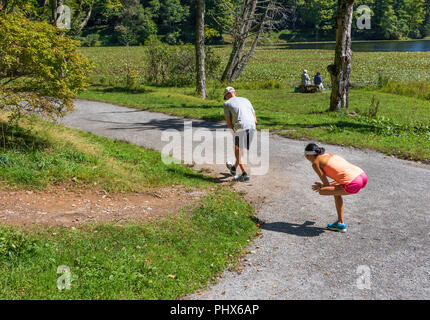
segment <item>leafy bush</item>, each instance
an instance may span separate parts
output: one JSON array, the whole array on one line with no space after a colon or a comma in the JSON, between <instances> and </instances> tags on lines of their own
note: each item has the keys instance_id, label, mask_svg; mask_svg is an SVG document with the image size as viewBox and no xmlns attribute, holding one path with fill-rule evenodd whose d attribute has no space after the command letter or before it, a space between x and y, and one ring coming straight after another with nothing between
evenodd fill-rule
<instances>
[{"instance_id":1,"label":"leafy bush","mask_svg":"<svg viewBox=\"0 0 430 320\"><path fill-rule=\"evenodd\" d=\"M38 22L29 20L19 13L7 14L0 12L0 110L7 110L12 112L13 118L18 118L22 113L41 114L49 117L62 116L68 110L73 108L73 99L87 84L87 75L92 67L89 60L77 52L79 43L62 34L57 28L45 22Z\"/></svg>"},{"instance_id":2,"label":"leafy bush","mask_svg":"<svg viewBox=\"0 0 430 320\"><path fill-rule=\"evenodd\" d=\"M96 46L100 38L99 34L93 33L94 34L90 34L85 37L81 37L76 40L79 40L80 42L82 47L92 47Z\"/></svg>"},{"instance_id":3,"label":"leafy bush","mask_svg":"<svg viewBox=\"0 0 430 320\"><path fill-rule=\"evenodd\" d=\"M196 68L195 70L195 48L191 45L183 45L171 46L157 40L153 40L147 44L147 54L148 58L147 65L145 69L147 80L151 83L163 86L185 86L195 83ZM207 77L216 77L219 73L220 59L212 49L206 49L206 61L205 61Z\"/></svg>"}]
</instances>

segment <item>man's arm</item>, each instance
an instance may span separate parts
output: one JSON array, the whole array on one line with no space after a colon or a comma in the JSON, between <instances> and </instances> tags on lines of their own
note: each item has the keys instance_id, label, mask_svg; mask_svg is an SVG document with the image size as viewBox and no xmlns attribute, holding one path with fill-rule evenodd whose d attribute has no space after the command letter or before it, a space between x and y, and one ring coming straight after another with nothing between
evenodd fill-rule
<instances>
[{"instance_id":1,"label":"man's arm","mask_svg":"<svg viewBox=\"0 0 430 320\"><path fill-rule=\"evenodd\" d=\"M224 104L224 113L225 119L227 123L228 128L232 130L233 130L233 127L231 119L231 113L227 104Z\"/></svg>"},{"instance_id":2,"label":"man's arm","mask_svg":"<svg viewBox=\"0 0 430 320\"><path fill-rule=\"evenodd\" d=\"M226 115L225 114L225 119L227 123L228 128L232 130L233 130L233 127L231 121L231 117Z\"/></svg>"}]
</instances>

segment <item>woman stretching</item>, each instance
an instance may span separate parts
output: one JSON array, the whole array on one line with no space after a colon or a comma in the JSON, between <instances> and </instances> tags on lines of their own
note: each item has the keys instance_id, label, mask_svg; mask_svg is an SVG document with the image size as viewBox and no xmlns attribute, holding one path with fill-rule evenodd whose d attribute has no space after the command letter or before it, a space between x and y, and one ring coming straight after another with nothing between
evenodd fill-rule
<instances>
[{"instance_id":1,"label":"woman stretching","mask_svg":"<svg viewBox=\"0 0 430 320\"><path fill-rule=\"evenodd\" d=\"M305 149L305 157L312 163L312 167L320 178L323 183L315 182L312 189L321 195L334 196L338 217L338 221L332 224L328 224L328 229L345 233L347 229L344 223L344 205L342 196L357 193L367 185L367 175L362 169L350 163L338 155L332 154L325 154L325 149L313 143L309 143ZM335 181L329 182L327 177Z\"/></svg>"}]
</instances>

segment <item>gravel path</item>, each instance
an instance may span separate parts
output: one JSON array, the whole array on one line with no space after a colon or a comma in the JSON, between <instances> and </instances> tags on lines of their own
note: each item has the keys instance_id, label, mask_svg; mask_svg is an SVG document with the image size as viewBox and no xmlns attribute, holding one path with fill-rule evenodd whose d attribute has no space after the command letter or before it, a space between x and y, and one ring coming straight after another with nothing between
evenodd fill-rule
<instances>
[{"instance_id":1,"label":"gravel path","mask_svg":"<svg viewBox=\"0 0 430 320\"><path fill-rule=\"evenodd\" d=\"M375 152L325 145L327 152L340 154L366 171L369 178L368 186L357 195L345 197L345 220L349 231L345 234L325 230L326 224L337 220L333 198L320 196L311 191L311 185L317 178L309 163L303 156L303 150L307 142L287 139L270 135L270 170L266 176L253 176L250 184L239 183L234 185L237 190L246 192L245 196L257 206L258 216L263 222L261 237L250 243L249 252L241 262L243 268L233 271L225 271L217 284L202 290L202 294L189 295L189 299L430 299L430 166L422 165L397 159ZM167 143L161 141L162 131L172 128L182 132L184 119L167 115L120 107L105 103L75 100L75 111L61 120L64 125L100 135L123 140L160 151ZM224 128L223 124L194 120L193 129L206 128L213 130ZM222 181L230 181L225 175L226 169L221 164L208 167ZM233 160L232 153L228 149L228 158Z\"/></svg>"}]
</instances>

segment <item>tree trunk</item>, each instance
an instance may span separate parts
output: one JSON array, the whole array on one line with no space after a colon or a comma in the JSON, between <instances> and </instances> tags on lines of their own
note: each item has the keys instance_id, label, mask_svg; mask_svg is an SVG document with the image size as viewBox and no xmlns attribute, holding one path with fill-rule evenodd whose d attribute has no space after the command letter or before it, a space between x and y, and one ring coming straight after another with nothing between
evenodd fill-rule
<instances>
[{"instance_id":1,"label":"tree trunk","mask_svg":"<svg viewBox=\"0 0 430 320\"><path fill-rule=\"evenodd\" d=\"M352 25L354 0L338 0L338 11L336 17L337 25L336 42L335 57L334 64L329 65L327 69L331 76L331 82L332 88L330 106L330 111L337 111L344 108L348 109L348 98L350 83L351 62L353 53L351 49L351 29Z\"/></svg>"},{"instance_id":2,"label":"tree trunk","mask_svg":"<svg viewBox=\"0 0 430 320\"><path fill-rule=\"evenodd\" d=\"M74 36L78 35L87 24L91 16L94 3L94 0L92 0L92 1L89 8L86 16L73 33ZM73 23L72 24L73 26Z\"/></svg>"},{"instance_id":3,"label":"tree trunk","mask_svg":"<svg viewBox=\"0 0 430 320\"><path fill-rule=\"evenodd\" d=\"M244 59L244 49L249 37L249 33L253 22L255 22L255 13L257 5L257 0L244 0L241 15L236 17L234 29L233 44L232 51L228 62L221 79L224 82L236 81L250 57L250 55ZM259 29L258 34L258 38L261 33ZM255 49L253 47L251 55ZM264 23L260 25L263 27Z\"/></svg>"},{"instance_id":4,"label":"tree trunk","mask_svg":"<svg viewBox=\"0 0 430 320\"><path fill-rule=\"evenodd\" d=\"M197 91L201 96L204 100L206 97L206 86L205 63L204 30L205 1L206 0L196 0L196 41L195 45L196 55L196 77L197 81L196 86Z\"/></svg>"}]
</instances>

